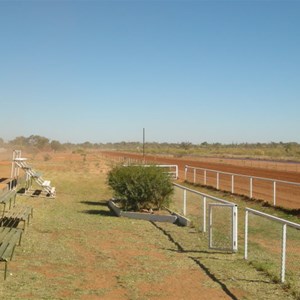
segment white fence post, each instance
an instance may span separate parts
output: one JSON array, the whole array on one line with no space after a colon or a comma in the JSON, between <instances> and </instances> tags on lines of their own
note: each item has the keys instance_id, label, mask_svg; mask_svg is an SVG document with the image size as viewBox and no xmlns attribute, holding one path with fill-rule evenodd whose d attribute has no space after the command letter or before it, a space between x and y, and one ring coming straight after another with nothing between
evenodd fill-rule
<instances>
[{"instance_id":1,"label":"white fence post","mask_svg":"<svg viewBox=\"0 0 300 300\"><path fill-rule=\"evenodd\" d=\"M232 250L235 252L237 252L238 248L238 209L236 204L232 209Z\"/></svg>"},{"instance_id":2,"label":"white fence post","mask_svg":"<svg viewBox=\"0 0 300 300\"><path fill-rule=\"evenodd\" d=\"M283 224L282 231L282 249L281 266L281 282L283 283L285 280L285 276L286 258L286 229L287 225L285 224Z\"/></svg>"},{"instance_id":3,"label":"white fence post","mask_svg":"<svg viewBox=\"0 0 300 300\"><path fill-rule=\"evenodd\" d=\"M254 178L250 177L250 199L254 198L253 197L253 179Z\"/></svg>"},{"instance_id":4,"label":"white fence post","mask_svg":"<svg viewBox=\"0 0 300 300\"><path fill-rule=\"evenodd\" d=\"M206 202L206 198L204 195L203 200L203 232L206 232L206 208L207 210Z\"/></svg>"},{"instance_id":5,"label":"white fence post","mask_svg":"<svg viewBox=\"0 0 300 300\"><path fill-rule=\"evenodd\" d=\"M273 181L273 205L276 206L276 181Z\"/></svg>"},{"instance_id":6,"label":"white fence post","mask_svg":"<svg viewBox=\"0 0 300 300\"><path fill-rule=\"evenodd\" d=\"M187 179L187 169L188 169L186 165L185 167L185 182Z\"/></svg>"},{"instance_id":7,"label":"white fence post","mask_svg":"<svg viewBox=\"0 0 300 300\"><path fill-rule=\"evenodd\" d=\"M245 207L245 251L244 258L248 260L248 230L249 226L248 221L248 212L252 214L257 215L266 219L268 219L278 223L282 223L282 230L281 251L281 266L280 279L282 283L285 282L286 264L286 255L287 247L286 249L287 243L286 244L287 236L287 226L300 230L300 224L296 223L283 219L279 218L275 216L271 215L249 208Z\"/></svg>"},{"instance_id":8,"label":"white fence post","mask_svg":"<svg viewBox=\"0 0 300 300\"><path fill-rule=\"evenodd\" d=\"M247 260L248 258L248 212L246 209L245 214L245 232L244 237L245 241L243 242L245 242L244 247L244 259Z\"/></svg>"},{"instance_id":9,"label":"white fence post","mask_svg":"<svg viewBox=\"0 0 300 300\"><path fill-rule=\"evenodd\" d=\"M183 215L186 216L186 205L187 191L185 188L184 190L183 205Z\"/></svg>"},{"instance_id":10,"label":"white fence post","mask_svg":"<svg viewBox=\"0 0 300 300\"><path fill-rule=\"evenodd\" d=\"M261 181L271 182L272 186L272 190L268 193L273 199L273 206L277 206L277 183L281 183L296 186L300 188L300 182L291 182L282 180L252 176L245 175L226 172L221 171L217 170L209 169L194 167L190 167L193 171L193 180L194 184L197 183L197 170L203 170L203 185L208 186L208 172L210 172L212 177L216 176L216 184L212 183L213 184L209 184L213 186L218 190L220 190L220 185L222 181L222 178L220 178L220 175L225 174L231 176L231 187L227 190L234 194L235 190L235 185L236 187L235 178L238 177L249 178L249 194L246 193L245 195L248 195L252 200L255 195L253 195L254 189L254 180L256 180L259 187ZM185 167L185 179L187 180L188 175L187 174L189 166L187 164Z\"/></svg>"},{"instance_id":11,"label":"white fence post","mask_svg":"<svg viewBox=\"0 0 300 300\"><path fill-rule=\"evenodd\" d=\"M218 222L214 225L213 225L212 206L217 207L225 207L225 209L230 209L231 213L231 218L228 214L226 218L228 221L227 225L230 229L230 234L226 228L222 236L222 238L225 233L225 240L228 245L226 249L222 246L224 248L217 248L220 250L232 251L236 252L238 245L238 225L237 218L238 220L237 208L236 204L223 199L219 198L194 190L188 188L180 185L176 183L173 183L174 186L179 188L183 190L183 215L187 215L187 192L200 196L200 202L202 202L203 208L203 221L202 219L203 227L203 233L207 233L207 231L212 239L213 230L214 232L213 226L218 226ZM211 239L210 243L210 247L212 247L213 243ZM216 218L220 217L223 218L223 214L217 216ZM223 225L219 225L223 226L218 229L224 230ZM208 199L213 202L215 203L208 203ZM218 239L218 235L216 235L216 239ZM200 215L201 213L201 207L200 209ZM232 219L227 219L229 217ZM201 214L199 217L201 218Z\"/></svg>"},{"instance_id":12,"label":"white fence post","mask_svg":"<svg viewBox=\"0 0 300 300\"><path fill-rule=\"evenodd\" d=\"M179 174L178 165L175 165L176 179L180 178L179 177Z\"/></svg>"},{"instance_id":13,"label":"white fence post","mask_svg":"<svg viewBox=\"0 0 300 300\"><path fill-rule=\"evenodd\" d=\"M212 221L213 223L212 216L212 206L209 206L209 238L210 236L209 241L209 248L212 248L212 239L213 241L212 232L213 234L212 229Z\"/></svg>"}]
</instances>

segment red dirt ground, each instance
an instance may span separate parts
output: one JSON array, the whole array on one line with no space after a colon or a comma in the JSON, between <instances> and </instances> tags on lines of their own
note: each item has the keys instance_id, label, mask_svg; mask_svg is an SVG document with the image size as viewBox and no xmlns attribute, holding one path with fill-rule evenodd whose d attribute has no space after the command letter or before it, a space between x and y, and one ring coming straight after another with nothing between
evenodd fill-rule
<instances>
[{"instance_id":1,"label":"red dirt ground","mask_svg":"<svg viewBox=\"0 0 300 300\"><path fill-rule=\"evenodd\" d=\"M174 296L170 297L170 295L176 295L176 299L233 299L220 288L205 286L205 282L209 279L206 274L197 267L193 267L187 272L177 273L168 277L154 286L144 283L139 284L137 288L145 293L150 293L154 288L156 292L165 293L155 299L174 299ZM133 252L130 246L124 248L124 240L119 233L110 231L98 235L94 232L90 232L87 240L94 241L96 245L101 245L101 249L106 252L113 261L120 263L120 269L135 265L134 257L138 255L144 255L144 252L137 249ZM85 267L84 269L86 273L85 282L77 282L73 283L80 288L85 289L89 289L110 288L117 285L115 278L115 274L108 274L106 270L100 271L95 275L93 266L98 257L92 252L88 252L79 242L71 241L69 246L74 249L78 257L83 257L85 261ZM285 172L274 173L274 171L268 173L263 170L256 168L246 168L224 164L199 162L195 160L180 159L151 156L146 156L147 161L159 163L176 164L179 166L179 175L182 180L184 177L184 168L186 164L198 167L202 167L230 172L255 175L256 176L267 176L261 174L268 174L273 178L280 176ZM48 279L55 278L57 275L56 264L48 264L34 267L35 272L43 273ZM113 290L107 297L101 297L101 299L127 299L126 294L126 289L119 285L118 289ZM55 161L78 160L82 160L82 155L62 154L57 153L55 156ZM105 155L112 157L122 157L141 158L139 155L110 152L105 152ZM11 163L7 162L0 162L2 171L5 170L4 174L0 174L4 177L9 176ZM147 255L160 259L166 259L161 253L158 257L157 249L153 248L148 251ZM244 290L234 289L234 293L239 300L244 297ZM60 294L61 298L72 298L72 293L66 289ZM100 299L96 296L88 295L80 299ZM75 266L68 270L71 275L79 270ZM118 247L123 242L123 247L121 259ZM27 294L23 296L29 299L33 298L33 294ZM43 159L44 154L40 154L39 159ZM195 284L196 277L199 284ZM95 165L92 171L96 171ZM287 175L292 176L289 171ZM109 238L114 235L114 239ZM56 238L53 234L52 239ZM279 180L284 177L278 177ZM178 259L181 254L178 253Z\"/></svg>"},{"instance_id":2,"label":"red dirt ground","mask_svg":"<svg viewBox=\"0 0 300 300\"><path fill-rule=\"evenodd\" d=\"M274 162L263 161L264 169L260 161L251 161L252 167L245 165L245 160L240 160L222 159L222 162L216 162L221 160L216 158L214 163L212 158L207 162L193 158L180 158L146 155L145 160L150 163L170 164L174 164L178 165L179 171L179 179L184 181L185 173L185 166L188 165L193 167L202 168L237 174L273 179L292 182L300 183L300 173L295 171L283 171L291 168L291 163L285 163L281 162L276 164L276 169L270 169L274 167ZM300 186L294 186L281 183L277 183L276 198L276 205L292 209L300 209ZM262 181L253 179L253 198L264 200L273 204L273 183L270 181ZM235 176L235 192L244 195L249 196L249 179ZM142 160L144 158L139 154L104 151L103 154L109 157L114 158L122 157L128 159ZM220 189L230 191L231 187L231 175L220 175ZM216 173L208 172L207 184L216 187ZM199 172L196 183L203 183L203 173ZM193 175L191 170L187 179L193 183ZM298 170L297 166L292 169Z\"/></svg>"}]
</instances>

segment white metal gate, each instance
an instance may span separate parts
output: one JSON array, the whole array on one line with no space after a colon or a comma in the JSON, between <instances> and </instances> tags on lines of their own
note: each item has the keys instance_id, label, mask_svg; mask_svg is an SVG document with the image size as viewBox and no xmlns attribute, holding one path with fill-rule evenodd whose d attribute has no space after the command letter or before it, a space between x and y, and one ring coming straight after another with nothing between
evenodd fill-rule
<instances>
[{"instance_id":1,"label":"white metal gate","mask_svg":"<svg viewBox=\"0 0 300 300\"><path fill-rule=\"evenodd\" d=\"M237 235L237 216L238 218L237 210L237 206L233 204L215 203L209 203L209 248L217 250L226 251L236 252L238 248Z\"/></svg>"}]
</instances>

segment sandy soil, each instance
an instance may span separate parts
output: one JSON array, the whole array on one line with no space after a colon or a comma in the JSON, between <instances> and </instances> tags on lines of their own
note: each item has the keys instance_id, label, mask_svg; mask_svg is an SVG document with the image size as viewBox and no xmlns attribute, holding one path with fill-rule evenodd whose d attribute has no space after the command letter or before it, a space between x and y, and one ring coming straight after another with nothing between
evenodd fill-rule
<instances>
[{"instance_id":1,"label":"sandy soil","mask_svg":"<svg viewBox=\"0 0 300 300\"><path fill-rule=\"evenodd\" d=\"M222 163L217 157L214 162L211 158L208 162L201 160L182 158L175 158L159 156L153 156L147 155L145 158L147 162L167 164L177 164L179 169L179 179L184 181L185 175L185 165L194 167L220 171L225 172L272 179L300 183L300 176L299 172L293 171L284 171L290 169L298 170L296 167L291 168L291 163L276 163L278 168L273 170L274 162L263 161L264 168L261 161L252 161L252 166L245 166L245 160L240 160L222 159ZM283 183L276 183L276 205L292 209L300 209L300 186L295 186ZM253 198L267 201L273 205L273 182L253 179ZM250 195L250 179L246 178L235 176L234 191L235 193L248 196ZM142 156L137 154L114 152L105 151L104 154L109 157L114 158L122 157L126 160L133 159L143 160ZM220 174L219 188L223 190L231 191L231 175ZM217 183L215 172L207 172L207 185L216 187ZM204 183L203 171L197 171L196 183ZM194 174L191 169L187 174L187 178L190 182L194 182Z\"/></svg>"},{"instance_id":2,"label":"sandy soil","mask_svg":"<svg viewBox=\"0 0 300 300\"><path fill-rule=\"evenodd\" d=\"M21 198L28 205L34 206L35 212L33 223L29 228L23 243L22 250L18 252L14 261L10 263L10 270L13 277L6 281L1 288L5 299L143 299L250 299L246 290L235 287L228 289L226 285L222 283L222 278L217 280L215 275L208 276L210 270L195 263L200 258L192 259L193 254L188 251L178 251L178 246L175 240L162 244L160 240L167 237L160 230L153 230L153 225L149 224L146 232L137 230L138 222L131 226L119 219L111 217L106 208L102 208L97 200L89 201L81 201L94 197L100 197L98 190L95 195L86 194L80 190L76 190L76 185L69 187L69 192L64 183L55 201ZM106 173L110 168L103 163L98 167L93 160L93 154L96 158L100 153L90 154L86 158L82 155L67 153L51 153L51 160L47 166L47 170L55 171L58 175L73 162L86 160L85 164L88 175L86 181L82 179L82 184L88 184L90 179L98 176L99 172ZM154 284L146 281L140 280L138 276L155 275L154 263L171 261L178 268L171 274L167 274ZM186 164L204 167L200 162L178 159L150 157L146 160L163 163L178 164L181 178ZM0 162L0 178L9 175L11 165L9 160ZM209 163L205 167L221 169L222 164L213 164ZM85 180L85 170L81 168L76 175ZM46 155L41 153L34 158L42 163ZM229 165L224 165L224 170L238 172L237 165L232 170ZM129 273L133 273L138 279L128 280ZM41 289L40 280L49 288ZM105 153L111 157L123 154ZM55 223L48 220L55 215ZM61 257L61 250L69 255ZM138 296L133 293L130 289L134 289ZM6 295L18 295L10 298ZM99 291L104 292L100 297ZM132 159L137 157L131 154ZM194 254L199 256L200 252ZM150 239L154 235L154 240Z\"/></svg>"}]
</instances>

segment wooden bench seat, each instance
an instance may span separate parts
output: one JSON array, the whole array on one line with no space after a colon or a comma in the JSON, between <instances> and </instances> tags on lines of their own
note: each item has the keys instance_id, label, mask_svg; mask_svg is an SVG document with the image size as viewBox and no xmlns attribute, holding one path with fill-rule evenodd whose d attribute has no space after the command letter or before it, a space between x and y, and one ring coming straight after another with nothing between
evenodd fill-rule
<instances>
[{"instance_id":1,"label":"wooden bench seat","mask_svg":"<svg viewBox=\"0 0 300 300\"><path fill-rule=\"evenodd\" d=\"M28 225L30 221L30 218L34 217L33 216L33 209L32 207L24 206L17 206L7 212L5 212L3 216L0 220L0 226L7 227L17 227L20 222L22 222L23 226L22 230L25 230L26 225L26 221Z\"/></svg>"},{"instance_id":2,"label":"wooden bench seat","mask_svg":"<svg viewBox=\"0 0 300 300\"><path fill-rule=\"evenodd\" d=\"M0 261L5 263L4 275L4 279L6 279L8 261L12 260L12 259L16 245L20 245L21 243L22 231L23 233L22 229L5 227L0 227Z\"/></svg>"},{"instance_id":3,"label":"wooden bench seat","mask_svg":"<svg viewBox=\"0 0 300 300\"><path fill-rule=\"evenodd\" d=\"M2 192L8 191L16 186L16 179L8 178L4 179L6 178L1 178L0 185L0 194L2 190Z\"/></svg>"},{"instance_id":4,"label":"wooden bench seat","mask_svg":"<svg viewBox=\"0 0 300 300\"><path fill-rule=\"evenodd\" d=\"M0 195L0 204L4 205L3 206L2 217L3 217L6 211L6 205L9 204L9 208L10 210L13 202L13 205L15 205L16 196L16 192L15 190L11 190L1 194Z\"/></svg>"},{"instance_id":5,"label":"wooden bench seat","mask_svg":"<svg viewBox=\"0 0 300 300\"><path fill-rule=\"evenodd\" d=\"M1 179L0 183L3 184L9 184L10 183L12 179L10 178L8 178L4 179L3 177L4 180Z\"/></svg>"}]
</instances>

